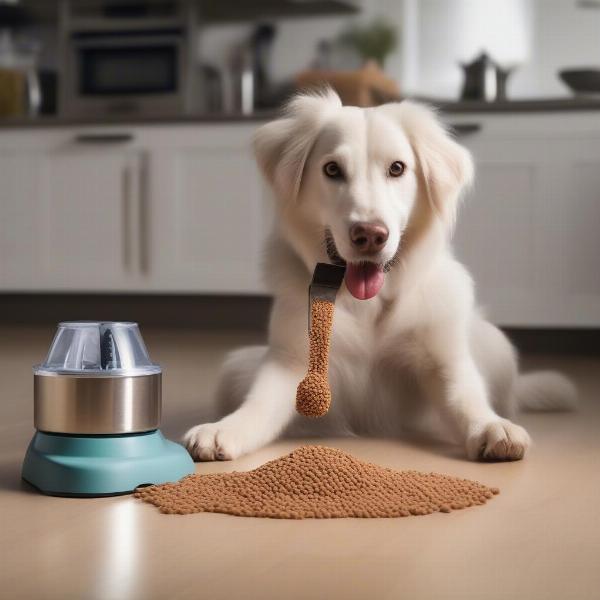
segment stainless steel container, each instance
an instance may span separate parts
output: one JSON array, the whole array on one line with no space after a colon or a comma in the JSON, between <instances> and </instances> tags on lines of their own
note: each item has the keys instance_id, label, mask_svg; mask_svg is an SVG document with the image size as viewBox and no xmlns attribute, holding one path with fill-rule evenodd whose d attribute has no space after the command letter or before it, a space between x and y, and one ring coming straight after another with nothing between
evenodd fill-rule
<instances>
[{"instance_id":1,"label":"stainless steel container","mask_svg":"<svg viewBox=\"0 0 600 600\"><path fill-rule=\"evenodd\" d=\"M129 322L61 322L44 364L34 367L34 423L37 430L42 432L87 435L102 435L136 433L155 430L159 427L161 412L161 368L151 362L137 324Z\"/></svg>"},{"instance_id":2,"label":"stainless steel container","mask_svg":"<svg viewBox=\"0 0 600 600\"><path fill-rule=\"evenodd\" d=\"M461 97L462 100L476 101L484 101L488 102L506 100L506 91L508 78L513 71L509 68L503 68L486 53L483 52L472 62L468 64L462 64L464 75L463 87Z\"/></svg>"}]
</instances>

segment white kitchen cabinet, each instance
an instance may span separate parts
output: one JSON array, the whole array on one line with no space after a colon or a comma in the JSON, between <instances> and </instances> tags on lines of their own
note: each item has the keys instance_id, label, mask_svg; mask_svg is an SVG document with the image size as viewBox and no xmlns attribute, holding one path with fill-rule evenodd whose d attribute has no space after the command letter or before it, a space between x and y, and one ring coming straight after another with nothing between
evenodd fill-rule
<instances>
[{"instance_id":1,"label":"white kitchen cabinet","mask_svg":"<svg viewBox=\"0 0 600 600\"><path fill-rule=\"evenodd\" d=\"M138 164L140 157L133 151L101 142L78 141L76 137L58 131L38 138L31 136L12 151L3 148L0 154L0 283L3 289L28 290L96 290L117 289L127 284L134 274L135 245L139 232L135 223L138 198Z\"/></svg>"},{"instance_id":2,"label":"white kitchen cabinet","mask_svg":"<svg viewBox=\"0 0 600 600\"><path fill-rule=\"evenodd\" d=\"M55 286L60 289L104 290L119 289L136 279L136 259L139 254L139 165L140 157L126 151L86 149L75 152L70 150L46 157L43 165L41 202L43 214L41 235L44 252L40 257L42 286L49 288Z\"/></svg>"},{"instance_id":3,"label":"white kitchen cabinet","mask_svg":"<svg viewBox=\"0 0 600 600\"><path fill-rule=\"evenodd\" d=\"M249 147L254 125L235 124L130 128L75 128L16 131L0 139L0 291L111 291L179 293L262 293L260 256L269 221L263 197L263 188Z\"/></svg>"},{"instance_id":4,"label":"white kitchen cabinet","mask_svg":"<svg viewBox=\"0 0 600 600\"><path fill-rule=\"evenodd\" d=\"M39 206L42 160L37 154L17 148L9 150L2 148L0 152L0 289L5 290L35 287L38 283L40 257L43 251L39 234L42 228L42 218Z\"/></svg>"},{"instance_id":5,"label":"white kitchen cabinet","mask_svg":"<svg viewBox=\"0 0 600 600\"><path fill-rule=\"evenodd\" d=\"M109 127L6 130L0 136L0 291L92 291L223 294L256 294L264 291L260 275L261 250L272 221L265 191L249 149L256 123L156 125L127 128ZM472 150L477 166L476 185L461 207L455 238L456 252L474 275L479 300L495 323L516 326L600 326L600 115L595 112L538 114L447 114L448 123L469 126L459 140Z\"/></svg>"},{"instance_id":6,"label":"white kitchen cabinet","mask_svg":"<svg viewBox=\"0 0 600 600\"><path fill-rule=\"evenodd\" d=\"M251 151L252 125L194 127L175 136L165 136L153 144L148 171L151 209L150 244L151 251L149 286L153 289L187 292L220 293L259 293L263 291L260 268L262 247L269 223L263 188Z\"/></svg>"},{"instance_id":7,"label":"white kitchen cabinet","mask_svg":"<svg viewBox=\"0 0 600 600\"><path fill-rule=\"evenodd\" d=\"M456 252L473 273L479 301L493 320L504 325L523 326L600 326L600 123L597 116L562 115L495 115L476 119L464 116L448 120L455 123L476 122L481 130L458 138L472 151L476 164L476 184L460 209L455 239Z\"/></svg>"}]
</instances>

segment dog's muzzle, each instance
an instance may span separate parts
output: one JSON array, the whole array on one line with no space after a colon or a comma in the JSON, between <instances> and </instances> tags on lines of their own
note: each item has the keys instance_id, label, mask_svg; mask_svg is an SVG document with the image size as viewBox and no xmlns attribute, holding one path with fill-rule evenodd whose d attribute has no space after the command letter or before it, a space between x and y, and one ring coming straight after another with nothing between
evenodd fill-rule
<instances>
[{"instance_id":1,"label":"dog's muzzle","mask_svg":"<svg viewBox=\"0 0 600 600\"><path fill-rule=\"evenodd\" d=\"M328 257L332 264L342 266L346 266L346 261L339 253L332 233L330 229L326 227L324 234L324 241L326 250ZM396 265L400 258L400 243L397 250L392 258L383 264L383 272L387 273Z\"/></svg>"}]
</instances>

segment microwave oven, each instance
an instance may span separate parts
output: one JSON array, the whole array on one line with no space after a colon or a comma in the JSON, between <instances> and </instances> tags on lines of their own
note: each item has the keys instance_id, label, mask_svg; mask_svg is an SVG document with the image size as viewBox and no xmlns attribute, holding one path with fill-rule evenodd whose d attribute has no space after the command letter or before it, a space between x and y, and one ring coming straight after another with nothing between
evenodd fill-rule
<instances>
[{"instance_id":1,"label":"microwave oven","mask_svg":"<svg viewBox=\"0 0 600 600\"><path fill-rule=\"evenodd\" d=\"M67 116L86 117L130 115L135 114L146 116L170 116L189 112L190 108L193 72L185 32L179 29L161 30L86 32L73 33L70 38L67 59L64 95L64 111Z\"/></svg>"}]
</instances>

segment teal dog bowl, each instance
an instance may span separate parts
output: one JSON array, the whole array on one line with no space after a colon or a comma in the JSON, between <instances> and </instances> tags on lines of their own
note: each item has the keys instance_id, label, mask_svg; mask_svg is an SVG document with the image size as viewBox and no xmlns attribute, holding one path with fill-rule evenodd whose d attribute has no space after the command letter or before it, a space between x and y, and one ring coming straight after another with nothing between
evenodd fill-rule
<instances>
[{"instance_id":1,"label":"teal dog bowl","mask_svg":"<svg viewBox=\"0 0 600 600\"><path fill-rule=\"evenodd\" d=\"M64 496L102 496L130 493L138 486L175 481L194 471L193 461L183 447L166 439L159 430L161 409L161 368L151 361L136 323L120 322L61 322L45 362L34 368L34 425L37 430L28 448L23 465L22 478L46 494Z\"/></svg>"}]
</instances>

